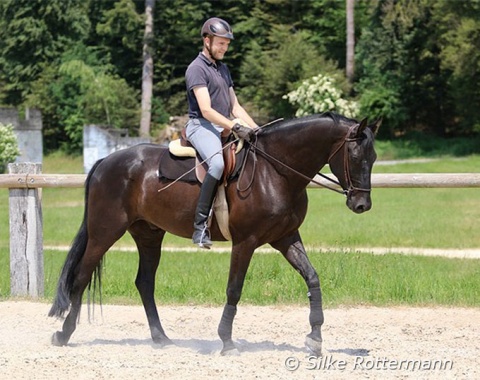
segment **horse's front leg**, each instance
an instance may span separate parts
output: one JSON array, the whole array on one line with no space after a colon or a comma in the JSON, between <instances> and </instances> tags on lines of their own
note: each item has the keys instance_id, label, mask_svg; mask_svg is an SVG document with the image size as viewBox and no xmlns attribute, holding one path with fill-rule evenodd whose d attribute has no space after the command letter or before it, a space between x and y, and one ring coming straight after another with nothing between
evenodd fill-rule
<instances>
[{"instance_id":1,"label":"horse's front leg","mask_svg":"<svg viewBox=\"0 0 480 380\"><path fill-rule=\"evenodd\" d=\"M324 316L322 306L322 297L318 275L309 260L299 234L297 230L294 234L284 238L271 244L274 248L279 250L293 267L304 279L307 285L310 304L310 313L309 320L311 327L311 332L307 335L305 343L308 349L317 356L321 356L322 348L322 342L321 327L324 321Z\"/></svg>"},{"instance_id":2,"label":"horse's front leg","mask_svg":"<svg viewBox=\"0 0 480 380\"><path fill-rule=\"evenodd\" d=\"M254 249L246 244L234 244L232 250L229 276L226 293L227 295L227 303L225 306L218 329L218 333L223 343L222 355L234 354L238 354L238 351L232 339L232 334L233 322L237 309L237 305L241 297L245 277L254 251Z\"/></svg>"}]
</instances>

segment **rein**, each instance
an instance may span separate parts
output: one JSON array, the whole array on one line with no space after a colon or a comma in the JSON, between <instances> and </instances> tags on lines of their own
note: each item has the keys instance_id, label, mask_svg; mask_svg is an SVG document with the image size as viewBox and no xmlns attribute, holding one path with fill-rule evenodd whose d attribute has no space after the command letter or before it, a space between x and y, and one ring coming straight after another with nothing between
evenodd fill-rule
<instances>
[{"instance_id":1,"label":"rein","mask_svg":"<svg viewBox=\"0 0 480 380\"><path fill-rule=\"evenodd\" d=\"M267 153L263 150L255 146L253 150L254 156L254 169L253 174L255 171L256 161L256 151L260 152L263 155L279 164L298 175L300 177L316 184L323 187L341 194L347 195L347 190L342 191L332 187L326 185L314 179L307 176L293 168ZM331 178L319 172L317 174L326 179L341 187L340 183L334 179ZM240 191L244 191L249 188L253 181L253 175L252 179L249 184L245 189L239 189L237 184L237 189ZM243 166L241 171L240 178L243 173Z\"/></svg>"},{"instance_id":2,"label":"rein","mask_svg":"<svg viewBox=\"0 0 480 380\"><path fill-rule=\"evenodd\" d=\"M255 172L256 162L257 162L256 155L257 151L266 157L274 161L302 178L314 183L320 186L346 196L353 191L367 192L371 192L371 189L366 189L353 186L353 183L351 178L349 160L347 147L344 150L344 174L348 186L347 189L339 190L333 187L328 186L307 176L272 156L252 143L250 146L252 149L254 157L254 168L253 173ZM342 142L329 157L327 162L329 165L331 160L347 142L352 142L357 141L361 138L349 138L350 133L355 126L351 126ZM317 174L323 178L341 187L340 182L322 173L318 172ZM237 184L237 190L244 191L250 187L253 181L253 174L252 178L246 189L239 189L238 184L241 181L239 180ZM240 174L240 178L243 175L246 159L245 160Z\"/></svg>"}]
</instances>

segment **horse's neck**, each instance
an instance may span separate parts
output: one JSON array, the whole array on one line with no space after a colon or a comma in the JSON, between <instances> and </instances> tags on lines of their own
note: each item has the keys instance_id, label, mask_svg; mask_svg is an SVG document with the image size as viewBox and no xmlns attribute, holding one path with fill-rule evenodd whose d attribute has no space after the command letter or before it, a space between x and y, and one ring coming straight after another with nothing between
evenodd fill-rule
<instances>
[{"instance_id":1,"label":"horse's neck","mask_svg":"<svg viewBox=\"0 0 480 380\"><path fill-rule=\"evenodd\" d=\"M332 121L323 123L313 123L300 126L291 125L278 133L272 133L266 137L263 147L267 152L287 165L303 172L315 172L321 169L327 162L332 151L337 145L343 141L348 127L341 125L334 126Z\"/></svg>"},{"instance_id":2,"label":"horse's neck","mask_svg":"<svg viewBox=\"0 0 480 380\"><path fill-rule=\"evenodd\" d=\"M342 122L337 124L331 119L309 119L305 121L293 122L284 125L280 125L258 137L257 146L258 150L264 150L270 157L258 153L258 165L250 161L249 170L254 170L261 179L276 186L286 180L288 184L288 192L292 198L299 192L304 192L309 182L327 163L332 153L344 140L349 127Z\"/></svg>"}]
</instances>

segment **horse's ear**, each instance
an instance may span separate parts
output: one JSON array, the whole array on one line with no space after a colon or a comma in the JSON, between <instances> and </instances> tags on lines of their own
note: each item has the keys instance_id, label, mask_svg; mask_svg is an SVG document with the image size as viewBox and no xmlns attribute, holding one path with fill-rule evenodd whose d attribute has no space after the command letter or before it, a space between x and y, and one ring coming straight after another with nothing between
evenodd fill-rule
<instances>
[{"instance_id":1,"label":"horse's ear","mask_svg":"<svg viewBox=\"0 0 480 380\"><path fill-rule=\"evenodd\" d=\"M369 125L369 127L372 131L374 135L376 135L380 126L381 126L383 120L381 117L377 119L373 124Z\"/></svg>"},{"instance_id":2,"label":"horse's ear","mask_svg":"<svg viewBox=\"0 0 480 380\"><path fill-rule=\"evenodd\" d=\"M364 118L360 123L356 125L352 132L350 136L352 138L357 138L361 137L361 136L368 124L368 122L367 118Z\"/></svg>"}]
</instances>

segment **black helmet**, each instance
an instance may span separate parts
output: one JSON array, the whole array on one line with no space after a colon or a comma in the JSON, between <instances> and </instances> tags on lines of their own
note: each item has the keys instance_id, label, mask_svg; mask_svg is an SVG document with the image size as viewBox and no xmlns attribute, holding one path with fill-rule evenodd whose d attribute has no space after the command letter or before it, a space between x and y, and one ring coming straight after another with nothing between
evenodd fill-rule
<instances>
[{"instance_id":1,"label":"black helmet","mask_svg":"<svg viewBox=\"0 0 480 380\"><path fill-rule=\"evenodd\" d=\"M233 40L234 38L232 29L228 23L222 19L214 17L207 20L204 24L201 30L201 36L204 37L207 35L212 35L227 38Z\"/></svg>"}]
</instances>

